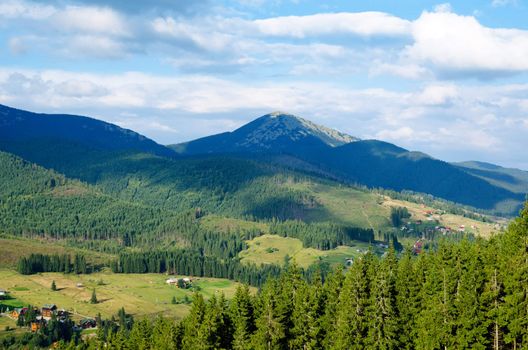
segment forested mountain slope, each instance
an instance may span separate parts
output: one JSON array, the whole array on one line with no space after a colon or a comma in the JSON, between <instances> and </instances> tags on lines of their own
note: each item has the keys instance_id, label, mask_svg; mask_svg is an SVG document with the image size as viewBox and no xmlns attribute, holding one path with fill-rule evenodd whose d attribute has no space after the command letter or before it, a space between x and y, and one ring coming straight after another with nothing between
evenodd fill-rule
<instances>
[{"instance_id":1,"label":"forested mountain slope","mask_svg":"<svg viewBox=\"0 0 528 350\"><path fill-rule=\"evenodd\" d=\"M113 198L88 185L75 180L68 179L54 171L48 170L7 153L0 152L0 219L2 231L11 234L39 235L52 237L57 239L68 238L93 239L121 239L125 234L131 237L142 234L148 235L159 230L163 222L168 223L174 215L169 212Z\"/></svg>"},{"instance_id":2,"label":"forested mountain slope","mask_svg":"<svg viewBox=\"0 0 528 350\"><path fill-rule=\"evenodd\" d=\"M467 162L455 163L452 164L459 167L463 170L475 176L482 178L490 183L507 189L512 192L524 194L528 193L528 171L525 171L517 169L500 167L496 165L482 162L472 161Z\"/></svg>"},{"instance_id":3,"label":"forested mountain slope","mask_svg":"<svg viewBox=\"0 0 528 350\"><path fill-rule=\"evenodd\" d=\"M38 146L53 152L59 151L54 144L65 146L70 145L80 149L111 151L132 151L149 153L171 157L176 156L174 152L135 132L98 120L86 117L60 114L39 114L0 105L0 144L4 150L19 154L18 150L23 150L26 145ZM55 156L60 157L60 153L54 153Z\"/></svg>"},{"instance_id":4,"label":"forested mountain slope","mask_svg":"<svg viewBox=\"0 0 528 350\"><path fill-rule=\"evenodd\" d=\"M197 154L228 153L245 154L250 157L266 155L270 156L285 155L298 159L297 161L285 160L287 164L321 173L346 182L390 189L398 191L405 190L426 193L448 200L482 209L490 210L502 214L516 214L524 199L524 195L501 183L487 181L473 171L466 170L418 152L412 152L392 144L375 140L361 140L320 126L317 133L309 128L303 128L304 119L286 114L272 114L261 117L230 133L225 133L204 138L177 145L169 146L180 153L190 155ZM335 139L331 139L331 135L337 135Z\"/></svg>"}]
</instances>

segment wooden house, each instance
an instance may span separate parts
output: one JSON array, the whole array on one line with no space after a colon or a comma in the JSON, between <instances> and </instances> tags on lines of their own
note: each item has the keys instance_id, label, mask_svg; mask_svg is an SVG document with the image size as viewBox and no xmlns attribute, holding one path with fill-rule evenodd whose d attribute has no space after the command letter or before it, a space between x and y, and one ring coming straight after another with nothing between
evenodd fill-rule
<instances>
[{"instance_id":1,"label":"wooden house","mask_svg":"<svg viewBox=\"0 0 528 350\"><path fill-rule=\"evenodd\" d=\"M21 316L25 315L28 310L28 308L26 307L22 308L15 308L11 313L11 317L17 319Z\"/></svg>"},{"instance_id":2,"label":"wooden house","mask_svg":"<svg viewBox=\"0 0 528 350\"><path fill-rule=\"evenodd\" d=\"M49 318L51 318L54 313L56 312L57 308L58 307L54 304L47 304L42 307L41 312L42 317Z\"/></svg>"}]
</instances>

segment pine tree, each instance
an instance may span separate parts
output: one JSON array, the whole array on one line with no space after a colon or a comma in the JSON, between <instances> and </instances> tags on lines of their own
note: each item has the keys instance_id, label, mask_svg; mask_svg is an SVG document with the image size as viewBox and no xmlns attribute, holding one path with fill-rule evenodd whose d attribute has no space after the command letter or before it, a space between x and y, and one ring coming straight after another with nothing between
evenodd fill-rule
<instances>
[{"instance_id":1,"label":"pine tree","mask_svg":"<svg viewBox=\"0 0 528 350\"><path fill-rule=\"evenodd\" d=\"M200 330L200 328L204 321L206 312L206 307L205 302L202 295L196 292L193 297L193 302L191 310L189 316L185 320L183 324L184 329L182 339L182 347L191 349L207 349L207 339L204 339L203 334Z\"/></svg>"},{"instance_id":2,"label":"pine tree","mask_svg":"<svg viewBox=\"0 0 528 350\"><path fill-rule=\"evenodd\" d=\"M57 289L55 281L53 280L51 285L51 289L52 291L56 291Z\"/></svg>"},{"instance_id":3,"label":"pine tree","mask_svg":"<svg viewBox=\"0 0 528 350\"><path fill-rule=\"evenodd\" d=\"M321 348L322 338L321 340L322 332L320 322L320 318L324 311L324 307L321 296L322 290L320 277L316 277L310 287L305 283L300 284L295 293L294 308L292 313L293 327L291 331L291 335L289 341L289 347L296 349L317 349Z\"/></svg>"},{"instance_id":4,"label":"pine tree","mask_svg":"<svg viewBox=\"0 0 528 350\"><path fill-rule=\"evenodd\" d=\"M521 214L509 227L502 240L504 246L503 251L503 264L501 268L504 275L504 291L505 293L502 317L508 321L504 337L504 341L515 349L519 349L528 348L528 203Z\"/></svg>"},{"instance_id":5,"label":"pine tree","mask_svg":"<svg viewBox=\"0 0 528 350\"><path fill-rule=\"evenodd\" d=\"M96 304L98 303L98 299L97 298L95 288L94 290L93 288L92 293L90 300L91 305L92 304Z\"/></svg>"},{"instance_id":6,"label":"pine tree","mask_svg":"<svg viewBox=\"0 0 528 350\"><path fill-rule=\"evenodd\" d=\"M366 339L366 348L373 349L398 349L399 322L396 305L396 269L397 263L394 248L391 246L386 257L380 261L373 263L372 278L371 280L369 304L367 308L368 317L368 335Z\"/></svg>"},{"instance_id":7,"label":"pine tree","mask_svg":"<svg viewBox=\"0 0 528 350\"><path fill-rule=\"evenodd\" d=\"M371 276L368 271L372 271L371 266L374 260L373 254L370 252L360 259L356 260L346 275L339 298L338 312L336 322L336 328L334 333L327 336L334 337L334 349L364 349L366 340L368 327L367 310L370 291L369 289Z\"/></svg>"},{"instance_id":8,"label":"pine tree","mask_svg":"<svg viewBox=\"0 0 528 350\"><path fill-rule=\"evenodd\" d=\"M285 335L285 331L282 322L281 315L278 314L275 296L278 288L278 281L268 281L259 296L259 305L258 316L256 320L256 330L252 338L253 348L257 349L268 350L280 348L284 347Z\"/></svg>"},{"instance_id":9,"label":"pine tree","mask_svg":"<svg viewBox=\"0 0 528 350\"><path fill-rule=\"evenodd\" d=\"M254 312L253 299L250 294L248 286L244 285L237 288L235 295L230 305L230 313L233 324L234 331L233 336L233 348L237 350L247 349L249 347L250 337L255 328L255 317Z\"/></svg>"}]
</instances>

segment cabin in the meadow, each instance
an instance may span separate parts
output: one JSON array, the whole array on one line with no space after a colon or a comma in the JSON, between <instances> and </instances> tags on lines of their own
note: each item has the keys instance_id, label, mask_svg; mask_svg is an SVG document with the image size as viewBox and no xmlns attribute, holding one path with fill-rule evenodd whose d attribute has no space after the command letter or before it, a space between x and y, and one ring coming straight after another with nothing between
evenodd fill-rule
<instances>
[{"instance_id":1,"label":"cabin in the meadow","mask_svg":"<svg viewBox=\"0 0 528 350\"><path fill-rule=\"evenodd\" d=\"M176 285L178 280L179 279L175 278L172 277L166 280L166 282L167 284L172 285Z\"/></svg>"},{"instance_id":2,"label":"cabin in the meadow","mask_svg":"<svg viewBox=\"0 0 528 350\"><path fill-rule=\"evenodd\" d=\"M185 289L190 288L192 284L192 281L189 277L179 278L172 277L166 280L166 283L170 285L174 285L178 287L179 288Z\"/></svg>"},{"instance_id":3,"label":"cabin in the meadow","mask_svg":"<svg viewBox=\"0 0 528 350\"><path fill-rule=\"evenodd\" d=\"M54 304L47 304L43 306L41 310L41 315L46 318L51 318L54 313L56 312L57 308L58 307Z\"/></svg>"},{"instance_id":4,"label":"cabin in the meadow","mask_svg":"<svg viewBox=\"0 0 528 350\"><path fill-rule=\"evenodd\" d=\"M8 295L8 291L0 288L0 299L3 299L7 297Z\"/></svg>"},{"instance_id":5,"label":"cabin in the meadow","mask_svg":"<svg viewBox=\"0 0 528 350\"><path fill-rule=\"evenodd\" d=\"M17 319L21 316L25 315L27 313L28 309L29 308L26 307L22 308L15 308L11 313L11 317Z\"/></svg>"}]
</instances>

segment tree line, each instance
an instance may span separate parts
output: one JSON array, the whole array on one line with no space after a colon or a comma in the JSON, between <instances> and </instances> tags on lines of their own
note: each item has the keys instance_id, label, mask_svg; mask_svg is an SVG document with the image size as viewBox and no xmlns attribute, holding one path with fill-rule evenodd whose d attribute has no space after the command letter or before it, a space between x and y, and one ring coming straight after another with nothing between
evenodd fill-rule
<instances>
[{"instance_id":1,"label":"tree line","mask_svg":"<svg viewBox=\"0 0 528 350\"><path fill-rule=\"evenodd\" d=\"M76 254L72 257L68 254L59 255L59 254L48 255L44 254L32 254L27 257L22 257L18 260L17 267L17 271L22 274L26 275L44 272L59 272L68 273L85 274L92 271L92 267L87 264L85 256L81 254Z\"/></svg>"},{"instance_id":2,"label":"tree line","mask_svg":"<svg viewBox=\"0 0 528 350\"><path fill-rule=\"evenodd\" d=\"M371 229L366 229L336 224L327 222L317 223L306 223L299 220L289 220L282 222L275 220L270 223L270 232L285 237L291 237L300 239L303 243L303 247L310 247L322 250L326 250L333 249L341 245L350 245L355 241L374 242L374 231Z\"/></svg>"},{"instance_id":3,"label":"tree line","mask_svg":"<svg viewBox=\"0 0 528 350\"><path fill-rule=\"evenodd\" d=\"M223 259L216 256L207 256L191 250L176 250L172 251L132 252L124 252L119 254L119 258L111 263L111 268L114 273L166 273L200 277L207 277L224 278L233 280L256 286L261 286L270 276L273 277L280 275L281 267L277 265L265 265L259 266L252 264L243 264L237 259Z\"/></svg>"}]
</instances>

